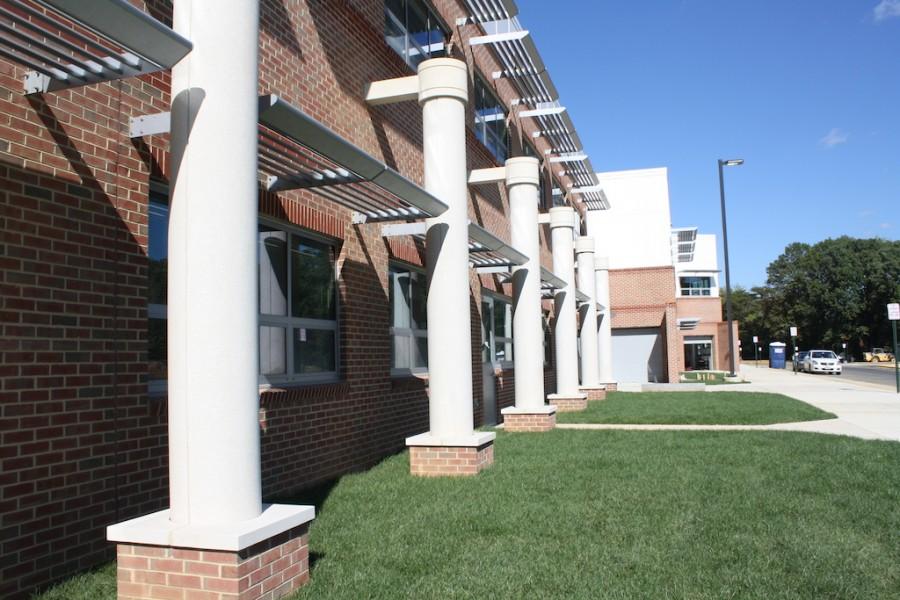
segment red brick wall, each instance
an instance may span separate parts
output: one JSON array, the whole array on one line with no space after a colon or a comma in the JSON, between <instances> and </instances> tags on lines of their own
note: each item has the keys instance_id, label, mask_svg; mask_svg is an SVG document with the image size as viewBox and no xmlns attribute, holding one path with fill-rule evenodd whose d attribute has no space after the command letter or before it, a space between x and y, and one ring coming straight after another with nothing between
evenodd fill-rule
<instances>
[{"instance_id":1,"label":"red brick wall","mask_svg":"<svg viewBox=\"0 0 900 600\"><path fill-rule=\"evenodd\" d=\"M0 362L0 483L4 489L0 498L0 597L16 597L113 556L103 529L109 524L162 508L167 504L166 399L147 397L147 196L150 176L165 180L168 160L168 135L129 140L126 131L129 117L169 110L169 75L164 73L28 98L21 96L23 68L0 60ZM263 491L270 498L367 466L404 447L404 437L427 430L427 381L389 377L387 268L391 258L421 264L422 244L381 238L379 225L351 225L349 211L307 192L289 192L260 198L260 212L331 237L339 246L341 380L340 384L266 392L261 399ZM368 81L412 74L383 41L383 1L367 0L347 2L263 0L259 91L277 93L415 181L422 182L421 111L415 102L370 109L361 98ZM508 240L508 203L501 185L471 189L470 218ZM480 315L481 285L509 297L509 284L472 274L473 390L477 422L481 420ZM469 129L469 168L493 166L495 162ZM499 69L487 48L479 47L464 57L471 65L488 74ZM465 13L460 1L442 0L435 3L449 25ZM164 21L170 16L171 2L151 1L148 11ZM499 79L496 92L507 102L516 95L509 81ZM541 228L542 262L549 267L548 229ZM513 373L508 373L498 404L508 403ZM526 120L521 132L528 140L535 125ZM457 29L464 37L481 33L475 27ZM553 391L550 369L547 392Z\"/></svg>"}]
</instances>

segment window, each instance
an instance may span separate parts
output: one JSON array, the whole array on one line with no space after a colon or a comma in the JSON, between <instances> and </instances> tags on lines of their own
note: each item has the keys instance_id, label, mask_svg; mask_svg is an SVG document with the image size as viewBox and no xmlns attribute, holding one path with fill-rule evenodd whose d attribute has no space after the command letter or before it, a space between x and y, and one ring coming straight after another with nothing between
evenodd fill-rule
<instances>
[{"instance_id":1,"label":"window","mask_svg":"<svg viewBox=\"0 0 900 600\"><path fill-rule=\"evenodd\" d=\"M482 325L483 343L482 362L505 363L511 363L513 359L512 314L511 302L486 294L482 298Z\"/></svg>"},{"instance_id":2,"label":"window","mask_svg":"<svg viewBox=\"0 0 900 600\"><path fill-rule=\"evenodd\" d=\"M151 184L148 211L148 372L148 385L150 394L160 394L166 392L167 366L167 262L169 209L167 193L164 187Z\"/></svg>"},{"instance_id":3,"label":"window","mask_svg":"<svg viewBox=\"0 0 900 600\"><path fill-rule=\"evenodd\" d=\"M475 132L477 139L483 143L500 164L504 163L509 154L509 135L506 122L507 115L501 103L494 94L480 78L476 78L474 87L475 99Z\"/></svg>"},{"instance_id":4,"label":"window","mask_svg":"<svg viewBox=\"0 0 900 600\"><path fill-rule=\"evenodd\" d=\"M338 339L335 273L335 249L329 243L261 222L258 227L259 255L259 320L260 380L265 383L332 381L337 378L338 357L337 348Z\"/></svg>"},{"instance_id":5,"label":"window","mask_svg":"<svg viewBox=\"0 0 900 600\"><path fill-rule=\"evenodd\" d=\"M416 69L419 63L427 59L446 56L445 42L449 36L448 31L437 17L434 11L421 0L385 0L385 38L388 45L396 51L411 68Z\"/></svg>"},{"instance_id":6,"label":"window","mask_svg":"<svg viewBox=\"0 0 900 600\"><path fill-rule=\"evenodd\" d=\"M681 296L710 296L712 287L712 278L707 276L705 277L680 277Z\"/></svg>"},{"instance_id":7,"label":"window","mask_svg":"<svg viewBox=\"0 0 900 600\"><path fill-rule=\"evenodd\" d=\"M428 362L427 333L427 283L425 274L399 266L391 266L389 273L389 299L391 314L392 374L423 372L427 371Z\"/></svg>"}]
</instances>

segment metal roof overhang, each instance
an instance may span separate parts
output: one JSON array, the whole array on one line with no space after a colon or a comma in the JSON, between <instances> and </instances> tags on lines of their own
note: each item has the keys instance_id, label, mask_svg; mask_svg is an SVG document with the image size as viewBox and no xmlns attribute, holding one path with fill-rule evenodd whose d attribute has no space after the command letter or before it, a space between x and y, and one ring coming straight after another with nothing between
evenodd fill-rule
<instances>
[{"instance_id":1,"label":"metal roof overhang","mask_svg":"<svg viewBox=\"0 0 900 600\"><path fill-rule=\"evenodd\" d=\"M191 51L192 43L125 0L5 0L0 8L0 56L32 69L25 77L25 94L44 93L169 69Z\"/></svg>"},{"instance_id":2,"label":"metal roof overhang","mask_svg":"<svg viewBox=\"0 0 900 600\"><path fill-rule=\"evenodd\" d=\"M522 265L528 261L528 257L499 238L478 225L470 223L468 228L470 260L475 267L515 266Z\"/></svg>"},{"instance_id":3,"label":"metal roof overhang","mask_svg":"<svg viewBox=\"0 0 900 600\"><path fill-rule=\"evenodd\" d=\"M478 23L509 19L514 17L518 14L518 10L517 6L513 0L465 0L465 3L469 9L470 18L462 19L457 23L461 25L471 22Z\"/></svg>"},{"instance_id":4,"label":"metal roof overhang","mask_svg":"<svg viewBox=\"0 0 900 600\"><path fill-rule=\"evenodd\" d=\"M355 211L354 222L370 222L400 220L417 220L442 214L449 207L421 187L335 133L299 109L275 95L266 95L259 98L259 120L260 124L259 157L260 170L266 174L265 183L268 190L273 192L295 189L309 189Z\"/></svg>"},{"instance_id":5,"label":"metal roof overhang","mask_svg":"<svg viewBox=\"0 0 900 600\"><path fill-rule=\"evenodd\" d=\"M588 210L608 210L610 206L609 202L604 190L599 185L595 186L577 187L570 189L570 192L580 195Z\"/></svg>"}]
</instances>

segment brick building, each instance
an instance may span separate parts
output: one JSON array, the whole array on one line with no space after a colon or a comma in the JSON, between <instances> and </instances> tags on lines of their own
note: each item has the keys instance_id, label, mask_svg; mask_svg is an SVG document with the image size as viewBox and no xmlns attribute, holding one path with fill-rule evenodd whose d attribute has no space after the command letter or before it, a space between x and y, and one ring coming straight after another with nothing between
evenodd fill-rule
<instances>
[{"instance_id":1,"label":"brick building","mask_svg":"<svg viewBox=\"0 0 900 600\"><path fill-rule=\"evenodd\" d=\"M111 77L48 69L44 49L37 56L21 51L54 39L66 57L80 48L98 53L93 33L29 0L15 0L1 11L7 25L21 33L0 57L0 265L0 404L0 484L0 597L16 598L114 556L104 528L169 506L169 280L170 191L177 162L165 114L172 105L173 73L167 68L127 70ZM427 325L422 306L426 287L426 245L421 235L386 235L377 209L365 220L371 188L362 184L343 196L313 185L270 186L281 160L305 161L278 131L260 129L258 212L259 404L262 497L273 499L371 465L405 447L404 439L429 429ZM485 13L483 2L404 0L263 0L259 5L258 95L274 95L416 185L423 181L423 121L415 102L380 106L365 102L369 83L410 76L424 59L450 55L469 67L465 165L471 170L499 167L511 156L533 156L542 159L541 211L569 202L583 213L592 192L554 197L551 189L577 190L598 183L587 159L569 162L565 172L553 172L549 159L582 151L573 127L540 60L532 61L529 83L510 76L509 54L490 36L513 30L524 41L512 1L486 3L497 10ZM473 425L496 423L513 403L512 285L503 273L469 269ZM510 240L510 201L504 184L468 186L468 218L495 238ZM169 27L174 23L172 1L136 0L131 4ZM553 354L547 325L545 390L555 390ZM540 227L540 262L550 268L549 227ZM206 198L195 204L208 215L229 207ZM117 39L105 49L121 59L128 45ZM651 308L657 320L669 305L654 299ZM341 169L325 167L318 174L343 178ZM46 74L33 89L35 61ZM208 250L227 254L228 238ZM232 265L211 263L225 276ZM552 301L542 306L549 325Z\"/></svg>"},{"instance_id":2,"label":"brick building","mask_svg":"<svg viewBox=\"0 0 900 600\"><path fill-rule=\"evenodd\" d=\"M586 221L588 234L597 240L599 255L608 255L612 338L613 379L619 383L678 382L681 373L693 370L729 370L727 323L723 321L721 301L719 296L716 239L714 235L698 234L696 228L672 229L669 202L667 169L658 168L598 173L600 183L612 206L608 211L589 211Z\"/></svg>"}]
</instances>

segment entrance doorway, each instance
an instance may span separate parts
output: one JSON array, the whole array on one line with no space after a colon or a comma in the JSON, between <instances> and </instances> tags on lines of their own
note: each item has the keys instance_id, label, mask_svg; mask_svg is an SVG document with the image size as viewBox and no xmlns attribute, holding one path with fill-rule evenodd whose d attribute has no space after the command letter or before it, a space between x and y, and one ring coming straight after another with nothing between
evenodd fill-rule
<instances>
[{"instance_id":1,"label":"entrance doorway","mask_svg":"<svg viewBox=\"0 0 900 600\"><path fill-rule=\"evenodd\" d=\"M684 363L686 371L691 371L714 370L714 365L712 351L712 337L698 337L686 337L684 343Z\"/></svg>"}]
</instances>

